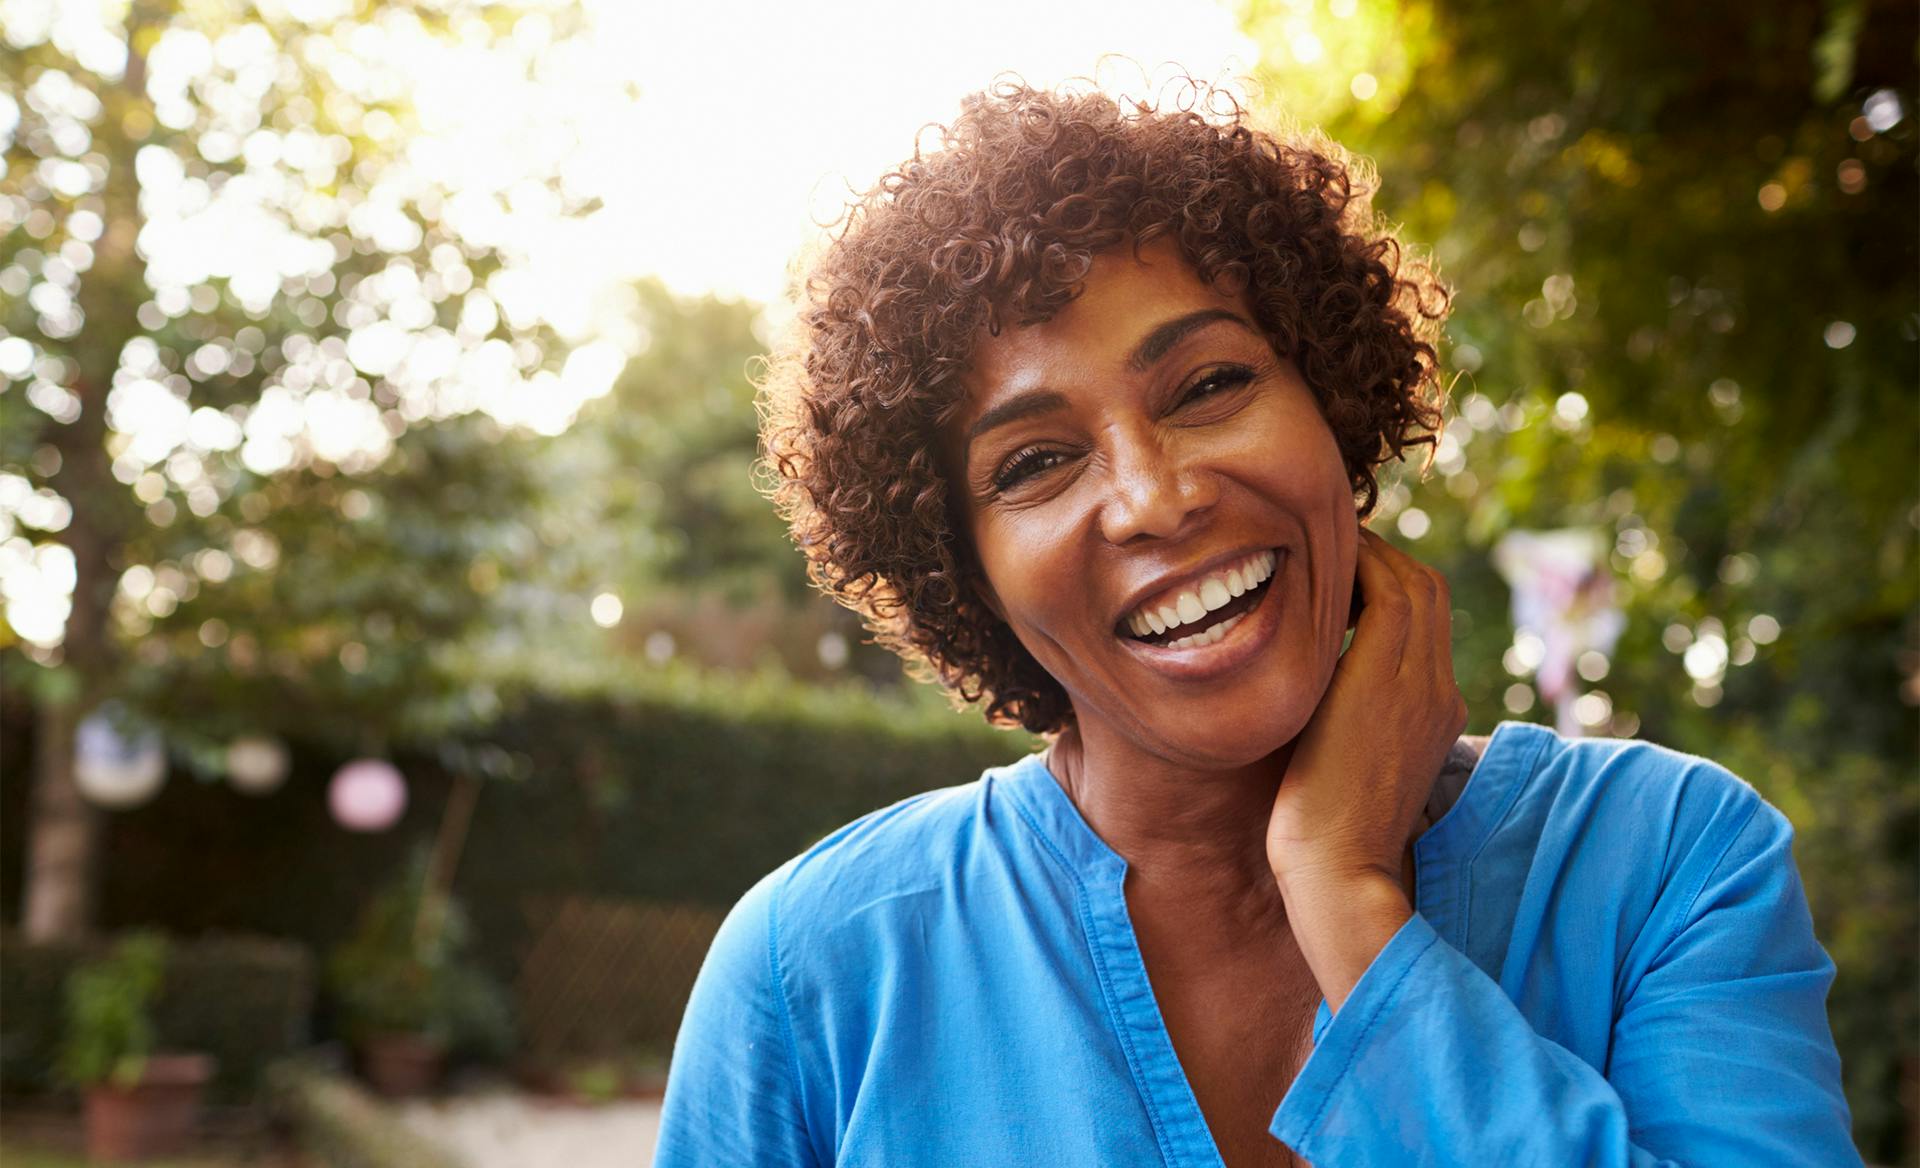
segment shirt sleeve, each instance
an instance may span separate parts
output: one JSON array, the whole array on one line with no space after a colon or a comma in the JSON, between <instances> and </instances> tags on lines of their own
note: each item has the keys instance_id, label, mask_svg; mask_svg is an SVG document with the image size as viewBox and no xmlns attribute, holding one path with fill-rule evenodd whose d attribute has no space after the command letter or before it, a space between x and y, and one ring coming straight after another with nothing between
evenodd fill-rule
<instances>
[{"instance_id":1,"label":"shirt sleeve","mask_svg":"<svg viewBox=\"0 0 1920 1168\"><path fill-rule=\"evenodd\" d=\"M807 1130L789 1023L778 970L777 929L778 890L784 867L760 881L734 906L716 934L691 993L672 1054L653 1164L658 1168L700 1168L812 1166L818 1164Z\"/></svg>"},{"instance_id":2,"label":"shirt sleeve","mask_svg":"<svg viewBox=\"0 0 1920 1168\"><path fill-rule=\"evenodd\" d=\"M1744 823L1711 868L1668 939L1616 1011L1605 1074L1538 1033L1498 984L1415 914L1381 951L1333 1018L1272 1119L1271 1133L1322 1168L1425 1164L1680 1165L1720 1168L1859 1165L1824 1003L1835 967L1817 942L1790 849L1792 830L1783 815L1754 796Z\"/></svg>"}]
</instances>

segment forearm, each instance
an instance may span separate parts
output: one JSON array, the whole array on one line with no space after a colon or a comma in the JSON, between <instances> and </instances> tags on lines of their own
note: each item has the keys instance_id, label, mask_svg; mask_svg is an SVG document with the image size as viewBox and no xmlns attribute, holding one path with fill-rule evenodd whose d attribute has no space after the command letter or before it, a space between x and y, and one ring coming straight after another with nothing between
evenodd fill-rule
<instances>
[{"instance_id":1,"label":"forearm","mask_svg":"<svg viewBox=\"0 0 1920 1168\"><path fill-rule=\"evenodd\" d=\"M1403 888L1383 872L1363 875L1337 878L1296 875L1278 878L1293 935L1331 1011L1337 1012L1374 960L1414 913Z\"/></svg>"}]
</instances>

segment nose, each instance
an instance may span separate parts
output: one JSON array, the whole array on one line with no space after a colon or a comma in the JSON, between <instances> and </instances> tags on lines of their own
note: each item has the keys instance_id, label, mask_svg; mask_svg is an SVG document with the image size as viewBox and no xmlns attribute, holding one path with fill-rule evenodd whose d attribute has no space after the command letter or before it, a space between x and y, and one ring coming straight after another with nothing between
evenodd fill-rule
<instances>
[{"instance_id":1,"label":"nose","mask_svg":"<svg viewBox=\"0 0 1920 1168\"><path fill-rule=\"evenodd\" d=\"M1117 546L1142 538L1166 538L1176 535L1195 517L1213 504L1215 492L1209 477L1169 448L1163 436L1149 432L1116 438L1111 459L1110 487L1100 510L1100 525L1104 539Z\"/></svg>"}]
</instances>

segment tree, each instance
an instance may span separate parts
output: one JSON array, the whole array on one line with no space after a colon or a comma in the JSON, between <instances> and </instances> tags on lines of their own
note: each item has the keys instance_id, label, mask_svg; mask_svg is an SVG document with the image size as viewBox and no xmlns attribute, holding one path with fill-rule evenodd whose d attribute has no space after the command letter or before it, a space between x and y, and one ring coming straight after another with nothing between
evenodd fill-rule
<instances>
[{"instance_id":1,"label":"tree","mask_svg":"<svg viewBox=\"0 0 1920 1168\"><path fill-rule=\"evenodd\" d=\"M518 612L466 666L471 673L512 685L586 671L601 675L653 668L664 658L733 674L765 668L805 680L854 674L879 687L897 687L904 681L896 656L860 642L858 620L811 588L783 521L755 487L753 466L758 453L754 374L766 350L762 309L749 301L675 293L655 279L644 279L619 290L620 316L638 325L637 349L607 395L584 406L576 423L538 452L538 475L544 487L533 522L547 546L534 573L517 583Z\"/></svg>"},{"instance_id":2,"label":"tree","mask_svg":"<svg viewBox=\"0 0 1920 1168\"><path fill-rule=\"evenodd\" d=\"M1916 567L1920 238L1916 221L1915 10L1869 0L1748 5L1512 5L1473 0L1338 0L1317 20L1288 4L1247 4L1245 27L1268 48L1267 95L1379 165L1378 206L1433 252L1458 294L1445 360L1460 379L1435 475L1391 490L1383 522L1450 574L1461 619L1456 669L1480 728L1533 702L1486 551L1509 528L1583 525L1605 532L1630 624L1615 653L1583 665L1593 732L1643 735L1720 761L1753 782L1793 818L1817 924L1841 971L1831 1002L1862 1146L1869 1159L1898 1160L1904 1143L1896 1086L1915 1026L1914 784L1913 707L1920 702L1920 574Z\"/></svg>"},{"instance_id":3,"label":"tree","mask_svg":"<svg viewBox=\"0 0 1920 1168\"><path fill-rule=\"evenodd\" d=\"M305 20L306 6L137 2L100 18L59 6L10 8L0 105L7 168L0 186L0 374L0 587L6 593L9 681L32 694L37 748L23 923L29 938L68 937L87 928L95 823L73 780L73 738L81 718L116 697L166 721L175 739L204 750L240 729L323 733L350 747L488 710L488 697L443 667L445 649L489 620L500 581L540 554L539 535L525 520L537 491L530 454L615 378L624 357L605 343L567 350L516 272L514 216L576 216L588 209L548 151L451 185L406 88L417 69L498 54L517 29L524 49L570 34L567 24L482 4L352 4L345 13Z\"/></svg>"}]
</instances>

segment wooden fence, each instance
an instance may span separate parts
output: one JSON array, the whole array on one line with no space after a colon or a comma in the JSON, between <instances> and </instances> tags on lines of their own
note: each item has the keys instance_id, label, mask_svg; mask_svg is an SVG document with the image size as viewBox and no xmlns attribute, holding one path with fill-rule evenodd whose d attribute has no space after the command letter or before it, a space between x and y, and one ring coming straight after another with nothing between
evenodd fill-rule
<instances>
[{"instance_id":1,"label":"wooden fence","mask_svg":"<svg viewBox=\"0 0 1920 1168\"><path fill-rule=\"evenodd\" d=\"M556 1066L591 1058L622 1058L637 1052L663 1054L669 1050L701 963L725 914L706 908L632 900L569 896L530 898L525 905L531 940L516 982L523 1053L537 1065Z\"/></svg>"}]
</instances>

